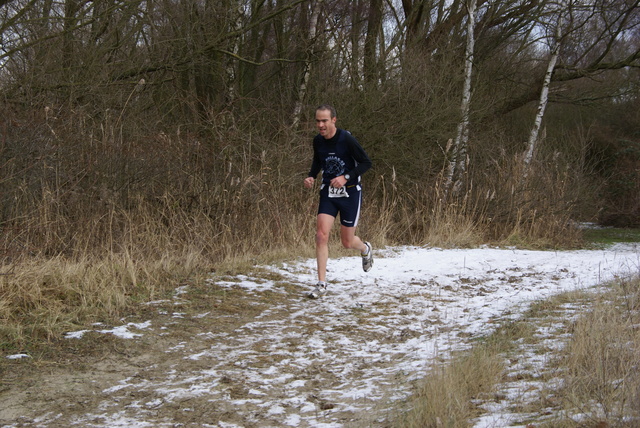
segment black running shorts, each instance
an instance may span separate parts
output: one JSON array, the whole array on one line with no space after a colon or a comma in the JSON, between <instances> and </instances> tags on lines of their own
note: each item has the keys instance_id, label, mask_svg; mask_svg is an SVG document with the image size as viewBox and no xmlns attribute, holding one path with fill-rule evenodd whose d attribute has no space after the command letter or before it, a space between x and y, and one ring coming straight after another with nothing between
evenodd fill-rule
<instances>
[{"instance_id":1,"label":"black running shorts","mask_svg":"<svg viewBox=\"0 0 640 428\"><path fill-rule=\"evenodd\" d=\"M349 227L353 227L357 226L360 212L361 202L361 189L360 185L354 185L346 187L348 197L329 197L329 185L323 185L320 191L320 198L318 214L327 214L336 217L340 213L340 221L343 226Z\"/></svg>"}]
</instances>

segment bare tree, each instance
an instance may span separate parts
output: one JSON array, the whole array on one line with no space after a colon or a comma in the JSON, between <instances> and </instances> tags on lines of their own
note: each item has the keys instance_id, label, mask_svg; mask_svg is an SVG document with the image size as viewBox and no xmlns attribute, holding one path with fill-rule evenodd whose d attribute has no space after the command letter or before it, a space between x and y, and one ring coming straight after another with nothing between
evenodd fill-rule
<instances>
[{"instance_id":1,"label":"bare tree","mask_svg":"<svg viewBox=\"0 0 640 428\"><path fill-rule=\"evenodd\" d=\"M294 106L293 113L292 127L296 129L298 128L310 77L314 45L317 30L318 20L323 0L316 0L312 7L313 7L308 31L309 37L309 45L307 49L307 57L304 66L303 75L298 90L298 96Z\"/></svg>"},{"instance_id":2,"label":"bare tree","mask_svg":"<svg viewBox=\"0 0 640 428\"><path fill-rule=\"evenodd\" d=\"M232 24L232 33L236 34L229 41L231 55L227 57L226 61L227 87L228 94L227 97L230 103L234 101L238 96L236 88L237 86L237 74L235 57L239 56L241 41L241 31L244 20L244 7L241 1L233 5L235 7L230 9L230 11L236 18L231 20Z\"/></svg>"},{"instance_id":3,"label":"bare tree","mask_svg":"<svg viewBox=\"0 0 640 428\"><path fill-rule=\"evenodd\" d=\"M382 0L371 0L369 6L368 22L364 45L364 62L363 71L365 82L369 85L376 85L379 78L377 53L378 45L378 40L381 35L382 29Z\"/></svg>"},{"instance_id":4,"label":"bare tree","mask_svg":"<svg viewBox=\"0 0 640 428\"><path fill-rule=\"evenodd\" d=\"M562 31L564 14L567 13L567 1L561 0L555 7L555 13L557 17L554 29L549 37L550 54L543 82L534 123L531 129L524 158L524 163L523 178L526 179L530 170L530 165L532 161L536 147L539 141L539 134L548 101L549 88L551 83L551 79L559 56L562 38Z\"/></svg>"},{"instance_id":5,"label":"bare tree","mask_svg":"<svg viewBox=\"0 0 640 428\"><path fill-rule=\"evenodd\" d=\"M445 178L445 195L448 195L451 188L454 194L458 192L463 182L467 164L467 147L469 135L469 116L471 101L473 64L474 56L474 34L476 7L477 0L468 0L466 4L468 14L465 56L464 85L463 86L461 108L461 118L457 128L457 133L453 143L451 159L449 161ZM452 188L455 179L455 184Z\"/></svg>"},{"instance_id":6,"label":"bare tree","mask_svg":"<svg viewBox=\"0 0 640 428\"><path fill-rule=\"evenodd\" d=\"M608 72L630 68L640 68L640 44L624 42L637 33L640 22L640 0L610 0L612 1L571 2L570 13L564 18L570 28L563 37L562 46L551 79L552 86L584 78L592 78ZM531 102L538 100L545 79L541 76L526 86L526 90L513 94L500 106L496 109L496 114L504 114L515 110ZM552 90L549 94L549 102L561 101L572 102L566 98L568 94ZM573 94L575 102L579 102L583 94Z\"/></svg>"}]
</instances>

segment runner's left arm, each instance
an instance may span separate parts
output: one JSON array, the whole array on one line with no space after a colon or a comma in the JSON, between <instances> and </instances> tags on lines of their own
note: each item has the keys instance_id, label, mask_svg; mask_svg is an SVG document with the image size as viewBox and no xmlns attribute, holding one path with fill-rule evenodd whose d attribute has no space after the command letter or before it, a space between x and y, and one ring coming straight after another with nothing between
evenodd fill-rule
<instances>
[{"instance_id":1,"label":"runner's left arm","mask_svg":"<svg viewBox=\"0 0 640 428\"><path fill-rule=\"evenodd\" d=\"M372 167L372 162L365 150L363 148L356 139L354 136L349 135L346 141L349 146L349 150L351 155L355 160L357 164L353 170L347 172L350 176L354 178L362 175Z\"/></svg>"}]
</instances>

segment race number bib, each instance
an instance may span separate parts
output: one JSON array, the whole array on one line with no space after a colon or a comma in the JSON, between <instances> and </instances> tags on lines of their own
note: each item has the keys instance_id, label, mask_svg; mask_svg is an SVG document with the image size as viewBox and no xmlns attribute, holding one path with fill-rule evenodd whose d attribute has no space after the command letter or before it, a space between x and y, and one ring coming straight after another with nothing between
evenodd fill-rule
<instances>
[{"instance_id":1,"label":"race number bib","mask_svg":"<svg viewBox=\"0 0 640 428\"><path fill-rule=\"evenodd\" d=\"M328 196L331 198L336 198L349 197L347 190L345 186L344 186L340 188L331 187L330 185L328 192Z\"/></svg>"}]
</instances>

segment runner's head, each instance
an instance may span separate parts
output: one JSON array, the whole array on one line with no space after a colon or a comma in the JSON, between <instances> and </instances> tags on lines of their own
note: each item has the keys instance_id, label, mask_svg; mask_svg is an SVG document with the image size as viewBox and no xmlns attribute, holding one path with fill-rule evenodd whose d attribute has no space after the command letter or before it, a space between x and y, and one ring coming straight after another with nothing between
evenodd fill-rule
<instances>
[{"instance_id":1,"label":"runner's head","mask_svg":"<svg viewBox=\"0 0 640 428\"><path fill-rule=\"evenodd\" d=\"M318 106L316 110L316 111L321 110L327 110L330 112L330 116L331 118L335 118L337 117L337 113L335 108L332 105L328 104L323 104L319 106Z\"/></svg>"},{"instance_id":2,"label":"runner's head","mask_svg":"<svg viewBox=\"0 0 640 428\"><path fill-rule=\"evenodd\" d=\"M317 108L315 116L316 124L318 131L325 139L329 139L333 137L336 133L336 120L337 122L336 111L333 106L327 104L323 104Z\"/></svg>"}]
</instances>

